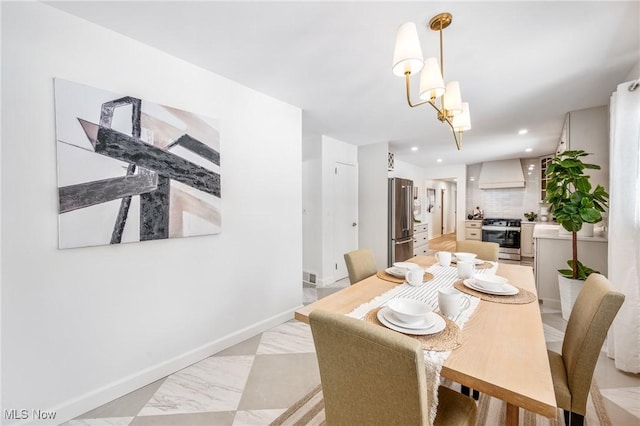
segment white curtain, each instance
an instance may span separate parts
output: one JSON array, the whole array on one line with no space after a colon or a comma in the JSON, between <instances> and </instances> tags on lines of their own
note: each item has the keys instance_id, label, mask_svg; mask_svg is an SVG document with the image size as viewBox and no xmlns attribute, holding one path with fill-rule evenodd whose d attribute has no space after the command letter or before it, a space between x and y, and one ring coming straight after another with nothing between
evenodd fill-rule
<instances>
[{"instance_id":1,"label":"white curtain","mask_svg":"<svg viewBox=\"0 0 640 426\"><path fill-rule=\"evenodd\" d=\"M610 154L610 192L608 224L609 228L608 259L608 272L610 281L626 298L610 330L607 342L607 354L614 359L617 369L633 373L640 373L640 167L640 88L637 81L620 84L611 97L610 128L611 137Z\"/></svg>"}]
</instances>

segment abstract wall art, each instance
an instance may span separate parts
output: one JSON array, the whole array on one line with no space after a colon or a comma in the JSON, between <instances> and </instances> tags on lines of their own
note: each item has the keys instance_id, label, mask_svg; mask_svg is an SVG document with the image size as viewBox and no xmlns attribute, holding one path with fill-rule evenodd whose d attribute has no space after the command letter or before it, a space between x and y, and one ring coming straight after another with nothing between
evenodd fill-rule
<instances>
[{"instance_id":1,"label":"abstract wall art","mask_svg":"<svg viewBox=\"0 0 640 426\"><path fill-rule=\"evenodd\" d=\"M59 208L59 248L69 248L214 234L221 233L221 189L219 124L216 120L178 109L149 102L135 97L117 94L60 79L55 79L55 98Z\"/></svg>"}]
</instances>

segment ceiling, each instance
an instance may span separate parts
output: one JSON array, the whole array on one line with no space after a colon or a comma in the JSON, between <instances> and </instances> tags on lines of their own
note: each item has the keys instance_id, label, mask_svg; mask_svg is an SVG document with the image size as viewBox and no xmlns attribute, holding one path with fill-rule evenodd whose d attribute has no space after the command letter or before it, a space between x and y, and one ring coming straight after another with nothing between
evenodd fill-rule
<instances>
[{"instance_id":1,"label":"ceiling","mask_svg":"<svg viewBox=\"0 0 640 426\"><path fill-rule=\"evenodd\" d=\"M476 163L486 160L538 156L554 152L566 112L606 104L617 84L623 82L640 59L640 2L555 2L548 1L530 2L364 2L329 2L289 1L285 2L149 1L109 2L89 1L53 2L48 4L132 38L303 109L303 133L327 135L344 142L361 145L388 141L395 158L423 167L434 166L439 158L443 164ZM406 21L416 22L425 58L438 55L438 35L425 27L431 17L445 10L453 14L453 23L444 32L445 80L459 80L464 101L469 101L473 129L465 133L461 151L457 151L449 127L436 119L434 110L427 105L412 109L406 105L404 79L393 75L391 69L396 29ZM517 134L521 128L529 129L526 135Z\"/></svg>"}]
</instances>

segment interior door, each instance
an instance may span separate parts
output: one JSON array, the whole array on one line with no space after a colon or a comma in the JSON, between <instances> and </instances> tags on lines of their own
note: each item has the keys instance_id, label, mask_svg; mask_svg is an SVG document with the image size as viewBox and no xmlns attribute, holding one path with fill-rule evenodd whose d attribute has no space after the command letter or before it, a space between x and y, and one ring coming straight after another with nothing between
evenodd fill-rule
<instances>
[{"instance_id":1,"label":"interior door","mask_svg":"<svg viewBox=\"0 0 640 426\"><path fill-rule=\"evenodd\" d=\"M358 248L358 202L357 179L357 170L355 166L336 162L335 166L333 198L334 214L334 255L335 281L349 276L344 259L344 254Z\"/></svg>"}]
</instances>

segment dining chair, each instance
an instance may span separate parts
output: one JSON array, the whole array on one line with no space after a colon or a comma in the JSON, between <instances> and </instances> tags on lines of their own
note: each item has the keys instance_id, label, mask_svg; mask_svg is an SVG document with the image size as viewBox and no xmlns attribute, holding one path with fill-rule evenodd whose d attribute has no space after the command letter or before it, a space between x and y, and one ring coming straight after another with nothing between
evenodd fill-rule
<instances>
[{"instance_id":1,"label":"dining chair","mask_svg":"<svg viewBox=\"0 0 640 426\"><path fill-rule=\"evenodd\" d=\"M376 274L377 269L373 252L367 248L364 248L343 254L346 264L349 277L350 283L353 284L371 276Z\"/></svg>"},{"instance_id":2,"label":"dining chair","mask_svg":"<svg viewBox=\"0 0 640 426\"><path fill-rule=\"evenodd\" d=\"M427 383L428 378L425 368L423 350L418 340L383 327L343 315L317 309L310 313L309 319L317 356L324 399L326 425L429 425ZM477 413L476 401L441 385L438 390L438 403L434 425L475 425Z\"/></svg>"},{"instance_id":3,"label":"dining chair","mask_svg":"<svg viewBox=\"0 0 640 426\"><path fill-rule=\"evenodd\" d=\"M478 259L490 261L498 261L499 245L498 243L490 242L486 242L474 240L460 240L456 242L456 252L468 252L477 254Z\"/></svg>"},{"instance_id":4,"label":"dining chair","mask_svg":"<svg viewBox=\"0 0 640 426\"><path fill-rule=\"evenodd\" d=\"M606 277L596 273L592 273L585 282L576 299L568 321L560 354L549 349L548 353L556 400L558 407L564 410L565 425L570 426L579 426L583 425L587 402L593 374L606 334L625 298L624 294L615 291Z\"/></svg>"}]
</instances>

